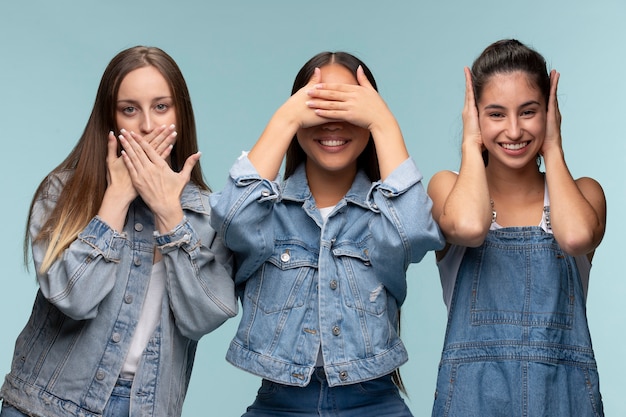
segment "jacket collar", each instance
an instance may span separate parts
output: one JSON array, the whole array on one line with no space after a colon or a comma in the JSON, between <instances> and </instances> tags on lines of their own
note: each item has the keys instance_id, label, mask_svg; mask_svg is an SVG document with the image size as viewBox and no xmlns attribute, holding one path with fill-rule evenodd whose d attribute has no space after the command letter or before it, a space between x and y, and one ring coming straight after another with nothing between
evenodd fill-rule
<instances>
[{"instance_id":1,"label":"jacket collar","mask_svg":"<svg viewBox=\"0 0 626 417\"><path fill-rule=\"evenodd\" d=\"M302 202L314 199L309 188L305 170L305 164L301 163L296 169L292 175L281 184L282 191L281 196L283 200ZM359 170L350 189L343 198L344 201L360 206L370 210L370 205L366 202L373 184L363 171Z\"/></svg>"}]
</instances>

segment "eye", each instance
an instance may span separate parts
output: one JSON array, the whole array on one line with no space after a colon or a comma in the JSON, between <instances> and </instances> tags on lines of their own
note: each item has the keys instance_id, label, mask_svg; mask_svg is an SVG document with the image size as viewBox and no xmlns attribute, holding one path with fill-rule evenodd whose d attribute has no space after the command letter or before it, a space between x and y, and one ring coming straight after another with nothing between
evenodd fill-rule
<instances>
[{"instance_id":1,"label":"eye","mask_svg":"<svg viewBox=\"0 0 626 417\"><path fill-rule=\"evenodd\" d=\"M162 103L160 103L156 105L155 108L157 111L163 113L167 111L170 107L168 104Z\"/></svg>"},{"instance_id":2,"label":"eye","mask_svg":"<svg viewBox=\"0 0 626 417\"><path fill-rule=\"evenodd\" d=\"M491 118L502 118L504 117L504 113L498 112L491 112L487 115Z\"/></svg>"},{"instance_id":3,"label":"eye","mask_svg":"<svg viewBox=\"0 0 626 417\"><path fill-rule=\"evenodd\" d=\"M536 111L534 110L523 110L521 114L522 117L531 117L535 115L536 113Z\"/></svg>"},{"instance_id":4,"label":"eye","mask_svg":"<svg viewBox=\"0 0 626 417\"><path fill-rule=\"evenodd\" d=\"M131 115L137 112L136 108L132 106L121 107L121 112L126 115Z\"/></svg>"}]
</instances>

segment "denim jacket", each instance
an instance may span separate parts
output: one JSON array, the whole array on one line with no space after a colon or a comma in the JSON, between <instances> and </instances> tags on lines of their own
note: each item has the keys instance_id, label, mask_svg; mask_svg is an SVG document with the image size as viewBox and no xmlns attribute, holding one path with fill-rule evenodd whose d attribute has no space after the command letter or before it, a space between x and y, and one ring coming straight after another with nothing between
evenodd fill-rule
<instances>
[{"instance_id":1,"label":"denim jacket","mask_svg":"<svg viewBox=\"0 0 626 417\"><path fill-rule=\"evenodd\" d=\"M209 224L208 193L189 183L180 196L185 218L174 230L162 235L154 232L153 214L139 197L130 205L123 233L115 231L96 216L45 274L36 274L40 285L29 321L17 340L11 369L0 392L3 399L29 415L51 417L81 416L92 417L101 415L120 373L141 311L152 269L155 244L162 251L166 272L166 289L162 305L160 321L145 350L134 378L131 397L131 416L152 416L171 417L180 415L190 376L198 340L237 313L232 264L232 253L226 249ZM37 235L47 214L51 211L70 172L65 175L52 175L36 200L31 215L31 237ZM38 269L46 249L45 245L34 243L33 261Z\"/></svg>"},{"instance_id":2,"label":"denim jacket","mask_svg":"<svg viewBox=\"0 0 626 417\"><path fill-rule=\"evenodd\" d=\"M307 386L315 367L320 346L328 382L332 386L351 384L380 377L393 371L409 359L406 350L397 333L398 311L406 297L406 271L410 263L421 261L427 251L443 248L444 240L431 215L431 202L421 184L421 175L412 159L408 159L382 182L372 183L363 172L358 172L350 190L332 211L324 223L307 183L304 165L299 166L293 175L281 184L261 178L245 155L231 168L230 179L222 192L211 195L212 225L235 255L237 267L236 280L238 295L242 304L242 319L227 353L227 360L237 367L275 382L297 386Z\"/></svg>"}]
</instances>

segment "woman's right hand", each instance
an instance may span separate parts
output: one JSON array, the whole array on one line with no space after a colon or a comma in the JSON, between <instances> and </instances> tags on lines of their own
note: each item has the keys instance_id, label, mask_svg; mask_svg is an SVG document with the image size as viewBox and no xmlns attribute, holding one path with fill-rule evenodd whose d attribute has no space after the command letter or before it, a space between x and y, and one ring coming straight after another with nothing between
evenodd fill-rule
<instances>
[{"instance_id":1,"label":"woman's right hand","mask_svg":"<svg viewBox=\"0 0 626 417\"><path fill-rule=\"evenodd\" d=\"M465 76L465 98L464 107L462 112L463 128L463 144L470 144L474 143L479 145L481 152L483 149L483 143L479 123L479 116L473 88L472 77L470 69L467 67L464 68Z\"/></svg>"},{"instance_id":2,"label":"woman's right hand","mask_svg":"<svg viewBox=\"0 0 626 417\"><path fill-rule=\"evenodd\" d=\"M314 73L308 83L290 97L277 111L276 116L284 118L292 123L295 129L306 128L316 126L332 120L318 115L315 110L309 107L308 102L313 99L309 94L321 80L321 72L319 68L315 68Z\"/></svg>"},{"instance_id":3,"label":"woman's right hand","mask_svg":"<svg viewBox=\"0 0 626 417\"><path fill-rule=\"evenodd\" d=\"M138 195L132 183L129 173L121 156L118 156L118 139L112 131L108 134L106 165L107 163L107 191L113 192L117 198L121 198L123 202L129 203Z\"/></svg>"}]
</instances>

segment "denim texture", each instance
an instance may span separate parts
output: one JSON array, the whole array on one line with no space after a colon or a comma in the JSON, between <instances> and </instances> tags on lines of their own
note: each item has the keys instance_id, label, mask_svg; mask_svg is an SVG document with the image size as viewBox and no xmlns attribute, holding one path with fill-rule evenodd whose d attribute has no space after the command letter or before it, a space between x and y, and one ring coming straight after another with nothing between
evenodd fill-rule
<instances>
[{"instance_id":1,"label":"denim texture","mask_svg":"<svg viewBox=\"0 0 626 417\"><path fill-rule=\"evenodd\" d=\"M441 362L432 417L539 417L604 416L598 376L587 323L584 292L574 259L563 252L551 233L547 233L539 227L511 227L490 231L482 247L467 248L458 275L452 300Z\"/></svg>"},{"instance_id":2,"label":"denim texture","mask_svg":"<svg viewBox=\"0 0 626 417\"><path fill-rule=\"evenodd\" d=\"M154 232L153 215L139 197L130 206L123 232L117 233L96 216L47 272L37 276L40 285L30 319L17 339L11 369L0 392L6 401L33 416L59 417L68 415L88 417L101 415L117 380L139 318L151 273L155 244L161 249L166 270L166 292L163 299L160 321L144 352L135 375L131 399L133 416L157 416L170 417L180 415L190 376L198 339L237 313L232 266L233 256L210 227L208 194L190 183L183 191L181 201L185 218L171 233L161 235ZM52 175L37 198L31 214L31 236L36 236L45 218L56 202L67 176ZM46 249L43 244L34 244L33 260L38 269Z\"/></svg>"},{"instance_id":3,"label":"denim texture","mask_svg":"<svg viewBox=\"0 0 626 417\"><path fill-rule=\"evenodd\" d=\"M317 367L310 382L306 387L298 387L283 385L264 379L254 402L242 417L364 417L368 416L383 417L412 417L412 414L402 398L390 375L371 380L344 386L329 387L323 369Z\"/></svg>"},{"instance_id":4,"label":"denim texture","mask_svg":"<svg viewBox=\"0 0 626 417\"><path fill-rule=\"evenodd\" d=\"M420 173L412 160L408 159L382 182L372 183L363 172L359 172L346 196L340 200L324 223L309 189L303 164L283 183L261 179L247 157L243 155L230 170L230 178L222 192L211 195L212 225L235 255L237 266L236 280L238 295L242 304L242 318L236 335L227 353L227 360L237 367L272 381L287 385L304 386L309 383L315 366L320 344L329 386L352 384L384 376L408 361L407 352L397 333L398 311L406 296L406 270L410 263L420 261L427 251L441 248L444 244L442 236L431 215L431 203L422 186Z\"/></svg>"},{"instance_id":5,"label":"denim texture","mask_svg":"<svg viewBox=\"0 0 626 417\"><path fill-rule=\"evenodd\" d=\"M132 380L129 380L120 378L114 387L111 395L103 413L103 417L129 417L130 409L130 400L132 388Z\"/></svg>"}]
</instances>

